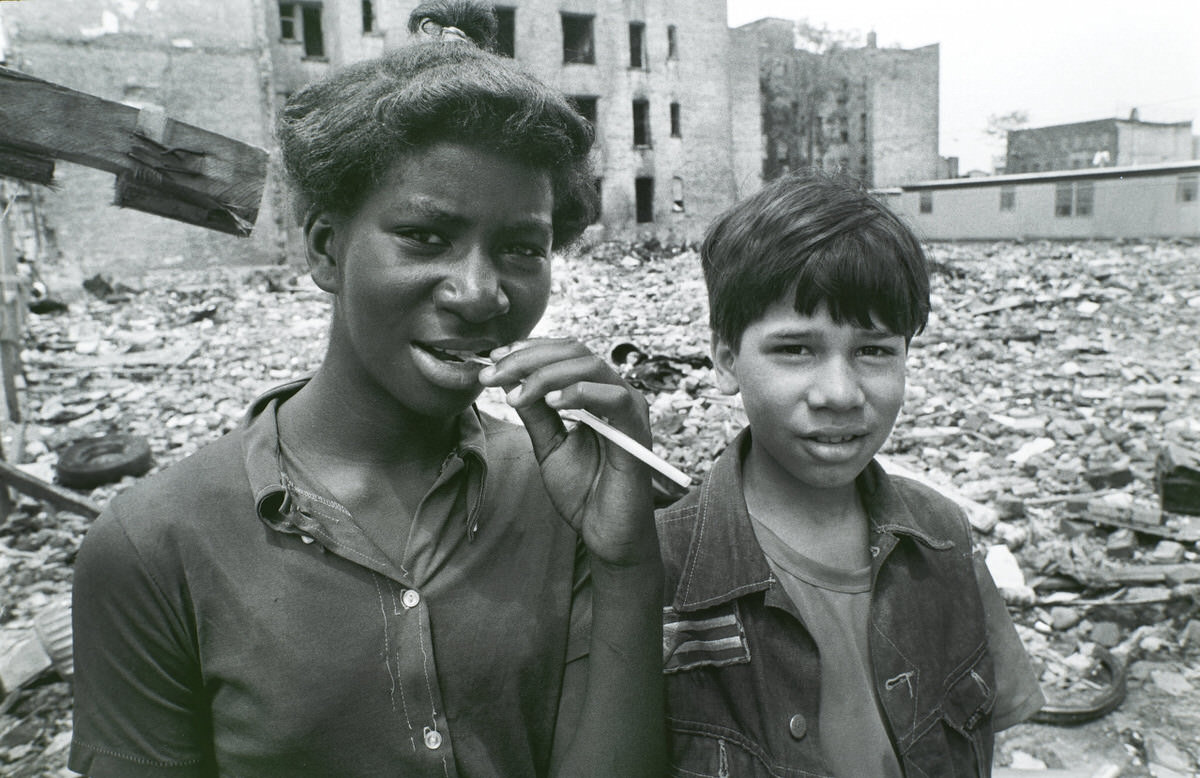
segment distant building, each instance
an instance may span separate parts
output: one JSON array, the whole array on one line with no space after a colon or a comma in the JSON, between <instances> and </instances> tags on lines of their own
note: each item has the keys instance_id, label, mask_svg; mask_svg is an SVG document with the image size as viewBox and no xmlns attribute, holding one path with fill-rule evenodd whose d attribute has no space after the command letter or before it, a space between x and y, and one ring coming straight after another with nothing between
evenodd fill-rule
<instances>
[{"instance_id":1,"label":"distant building","mask_svg":"<svg viewBox=\"0 0 1200 778\"><path fill-rule=\"evenodd\" d=\"M873 186L882 187L939 177L954 162L943 161L938 152L939 96L939 48L937 44L910 50L876 47L873 33L864 48L838 48L818 54L795 47L795 22L779 19L764 19L733 29L736 48L757 49L762 106L763 177L770 180L788 171L811 166L848 171Z\"/></svg>"},{"instance_id":2,"label":"distant building","mask_svg":"<svg viewBox=\"0 0 1200 778\"><path fill-rule=\"evenodd\" d=\"M1128 119L1106 119L1028 129L1010 130L1007 134L1007 153L1004 170L1009 174L1151 164L1195 159L1191 122L1157 123L1139 121L1135 113Z\"/></svg>"},{"instance_id":3,"label":"distant building","mask_svg":"<svg viewBox=\"0 0 1200 778\"><path fill-rule=\"evenodd\" d=\"M1153 238L1168 237L1200 238L1200 160L1149 165L1110 167L920 182L882 193L888 204L909 221L924 240L1087 239Z\"/></svg>"},{"instance_id":4,"label":"distant building","mask_svg":"<svg viewBox=\"0 0 1200 778\"><path fill-rule=\"evenodd\" d=\"M633 4L620 0L508 0L497 5L503 49L540 78L567 93L595 126L597 137L594 162L602 208L594 238L624 238L653 235L667 241L698 240L708 222L733 201L759 187L760 131L758 123L757 62L753 53L731 45L725 0L646 0ZM406 22L418 0L326 0L322 3L290 2L267 3L275 88L280 100L330 67L372 56L409 42Z\"/></svg>"}]
</instances>

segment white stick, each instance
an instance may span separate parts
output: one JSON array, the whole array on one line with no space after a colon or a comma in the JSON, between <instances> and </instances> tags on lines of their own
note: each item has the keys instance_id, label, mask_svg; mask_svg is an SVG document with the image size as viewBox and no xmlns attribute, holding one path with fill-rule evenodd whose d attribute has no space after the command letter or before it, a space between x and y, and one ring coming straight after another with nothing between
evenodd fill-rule
<instances>
[{"instance_id":1,"label":"white stick","mask_svg":"<svg viewBox=\"0 0 1200 778\"><path fill-rule=\"evenodd\" d=\"M623 432L588 411L581 409L562 409L559 414L565 419L585 424L602 436L682 487L691 487L692 480L689 476ZM460 355L463 360L484 365L495 365L492 359L475 355Z\"/></svg>"}]
</instances>

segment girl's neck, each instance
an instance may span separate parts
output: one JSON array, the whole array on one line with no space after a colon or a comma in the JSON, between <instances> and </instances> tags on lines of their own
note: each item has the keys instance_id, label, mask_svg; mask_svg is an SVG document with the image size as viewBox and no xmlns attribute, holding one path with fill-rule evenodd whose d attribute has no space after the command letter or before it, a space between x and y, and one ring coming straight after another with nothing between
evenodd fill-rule
<instances>
[{"instance_id":1,"label":"girl's neck","mask_svg":"<svg viewBox=\"0 0 1200 778\"><path fill-rule=\"evenodd\" d=\"M378 386L363 377L347 377L344 372L323 364L311 380L281 407L279 413L280 434L293 449L299 448L320 459L338 461L350 466L392 467L407 464L440 463L457 442L459 417L435 418L414 414Z\"/></svg>"}]
</instances>

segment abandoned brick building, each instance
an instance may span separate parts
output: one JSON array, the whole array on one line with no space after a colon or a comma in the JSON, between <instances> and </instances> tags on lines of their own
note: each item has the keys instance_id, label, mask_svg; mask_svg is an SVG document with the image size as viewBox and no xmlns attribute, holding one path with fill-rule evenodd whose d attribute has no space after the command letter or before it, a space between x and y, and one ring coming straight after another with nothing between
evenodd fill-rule
<instances>
[{"instance_id":1,"label":"abandoned brick building","mask_svg":"<svg viewBox=\"0 0 1200 778\"><path fill-rule=\"evenodd\" d=\"M603 209L592 239L654 237L668 242L697 240L715 214L782 171L808 164L847 168L879 187L938 177L938 48L880 49L872 45L818 55L794 50L790 21L766 20L730 30L726 21L726 0L510 0L497 5L503 49L535 73L571 96L596 127L595 171ZM274 114L288 94L331 68L407 43L406 19L418 0L62 0L52 4L0 3L0 26L7 65L78 90L136 105L160 105L169 116L269 149ZM45 222L55 229L59 251L97 264L182 257L234 261L275 261L294 254L287 245L295 239L276 171L272 170L253 238L243 241L111 207L111 176L61 164L58 191L45 193Z\"/></svg>"}]
</instances>

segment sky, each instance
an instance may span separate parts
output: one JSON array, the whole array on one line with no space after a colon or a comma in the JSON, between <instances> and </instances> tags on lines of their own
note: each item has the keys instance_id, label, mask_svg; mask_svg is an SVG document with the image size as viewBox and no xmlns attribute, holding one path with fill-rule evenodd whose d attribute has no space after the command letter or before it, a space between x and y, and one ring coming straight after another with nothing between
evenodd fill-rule
<instances>
[{"instance_id":1,"label":"sky","mask_svg":"<svg viewBox=\"0 0 1200 778\"><path fill-rule=\"evenodd\" d=\"M940 155L960 157L960 173L975 169L992 171L992 155L1003 153L1003 143L992 142L984 133L989 116L1026 110L1032 127L1108 118L1127 118L1135 106L1142 121L1171 122L1192 120L1194 134L1200 134L1200 0L1006 0L997 3L968 0L727 0L729 25L736 26L765 17L804 19L816 26L859 33L864 42L867 31L876 31L878 45L911 48L940 43Z\"/></svg>"}]
</instances>

